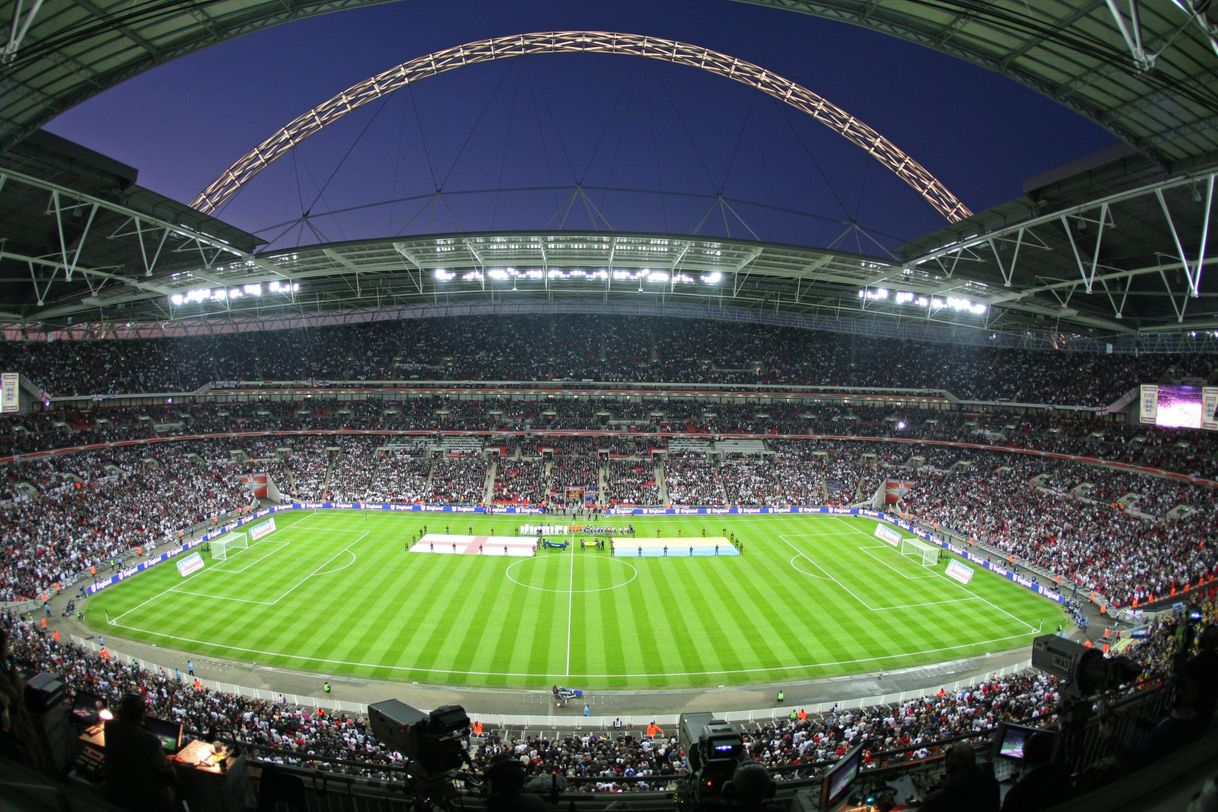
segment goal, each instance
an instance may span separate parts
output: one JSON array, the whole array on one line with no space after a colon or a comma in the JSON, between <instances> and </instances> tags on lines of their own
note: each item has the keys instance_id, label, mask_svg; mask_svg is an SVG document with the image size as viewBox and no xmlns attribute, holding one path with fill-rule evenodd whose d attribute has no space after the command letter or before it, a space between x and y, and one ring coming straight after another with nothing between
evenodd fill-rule
<instances>
[{"instance_id":1,"label":"goal","mask_svg":"<svg viewBox=\"0 0 1218 812\"><path fill-rule=\"evenodd\" d=\"M227 559L231 551L248 548L248 534L244 532L231 532L210 542L211 553L214 561L222 561Z\"/></svg>"},{"instance_id":2,"label":"goal","mask_svg":"<svg viewBox=\"0 0 1218 812\"><path fill-rule=\"evenodd\" d=\"M903 538L901 546L901 556L921 557L922 566L929 567L936 565L940 559L941 548L917 538Z\"/></svg>"}]
</instances>

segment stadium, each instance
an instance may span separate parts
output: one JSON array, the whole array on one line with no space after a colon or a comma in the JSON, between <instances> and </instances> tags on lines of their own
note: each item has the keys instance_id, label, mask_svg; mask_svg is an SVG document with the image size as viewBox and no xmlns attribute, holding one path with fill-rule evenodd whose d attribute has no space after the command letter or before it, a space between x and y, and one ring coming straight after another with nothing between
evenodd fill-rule
<instances>
[{"instance_id":1,"label":"stadium","mask_svg":"<svg viewBox=\"0 0 1218 812\"><path fill-rule=\"evenodd\" d=\"M107 0L23 0L0 13L9 30L0 58L0 410L3 544L0 548L0 783L16 809L610 809L1212 809L1218 636L1218 291L1211 274L1218 151L1218 18L1207 3L711 2L598 10L317 0L135 3Z\"/></svg>"}]
</instances>

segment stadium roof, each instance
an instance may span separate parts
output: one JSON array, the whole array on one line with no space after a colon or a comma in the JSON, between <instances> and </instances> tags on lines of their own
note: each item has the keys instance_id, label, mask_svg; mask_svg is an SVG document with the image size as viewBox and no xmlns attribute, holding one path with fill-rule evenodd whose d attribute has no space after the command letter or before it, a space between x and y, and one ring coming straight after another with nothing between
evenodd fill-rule
<instances>
[{"instance_id":1,"label":"stadium roof","mask_svg":"<svg viewBox=\"0 0 1218 812\"><path fill-rule=\"evenodd\" d=\"M455 303L574 302L585 308L646 301L664 309L687 303L706 312L814 318L816 326L890 334L914 326L938 337L1063 346L1124 346L1186 348L1218 331L1218 284L1204 272L1213 262L1209 239L1218 151L1218 49L1212 12L1187 12L1188 3L1163 2L1131 19L1119 3L1092 1L1016 3L752 0L761 4L853 22L955 55L1021 81L1085 114L1124 138L1135 153L1029 190L1024 198L963 220L904 247L896 261L807 248L695 237L595 233L469 234L389 239L259 253L255 237L135 185L135 171L54 139L28 137L49 117L136 73L206 45L295 19L369 2L277 2L131 3L121 0L21 4L0 64L0 280L5 284L0 316L14 334L57 330L72 325L87 333L106 334L129 322L171 332L282 324L283 317ZM246 285L263 285L260 295L232 292Z\"/></svg>"},{"instance_id":2,"label":"stadium roof","mask_svg":"<svg viewBox=\"0 0 1218 812\"><path fill-rule=\"evenodd\" d=\"M745 0L759 4L854 23L962 58L1025 84L1086 115L1159 163L1212 159L1218 152L1218 83L1213 82L1217 11L1190 0L1167 0L1154 4L1132 4L1137 17L1129 17L1130 6L1104 0L1043 0L1031 5L1020 0L980 3L964 0L828 0ZM344 9L377 4L385 0L212 0L208 2L131 2L127 0L64 0L50 3L33 1L17 5L0 77L0 148L8 147L62 111L142 71L204 47L290 21Z\"/></svg>"}]
</instances>

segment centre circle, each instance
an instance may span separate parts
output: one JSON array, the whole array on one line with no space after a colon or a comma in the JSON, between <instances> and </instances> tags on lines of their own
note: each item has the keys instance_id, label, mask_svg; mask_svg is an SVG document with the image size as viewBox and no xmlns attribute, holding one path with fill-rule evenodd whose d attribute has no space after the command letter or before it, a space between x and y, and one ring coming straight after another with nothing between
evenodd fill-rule
<instances>
[{"instance_id":1,"label":"centre circle","mask_svg":"<svg viewBox=\"0 0 1218 812\"><path fill-rule=\"evenodd\" d=\"M523 559L510 564L505 573L508 580L517 585L531 590L563 594L578 593L597 593L625 587L638 577L637 569L630 563L622 559L590 554L544 555ZM587 578L590 572L597 580L608 584L595 587L583 587L578 584Z\"/></svg>"}]
</instances>

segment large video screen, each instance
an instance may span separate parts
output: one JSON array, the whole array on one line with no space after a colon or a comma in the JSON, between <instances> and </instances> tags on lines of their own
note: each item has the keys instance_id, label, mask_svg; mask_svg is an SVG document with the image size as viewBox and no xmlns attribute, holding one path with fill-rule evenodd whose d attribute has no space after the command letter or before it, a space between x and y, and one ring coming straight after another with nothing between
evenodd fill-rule
<instances>
[{"instance_id":1,"label":"large video screen","mask_svg":"<svg viewBox=\"0 0 1218 812\"><path fill-rule=\"evenodd\" d=\"M1201 428L1213 430L1218 427L1215 411L1218 406L1218 390L1211 387L1156 385L1141 386L1140 421L1162 427Z\"/></svg>"}]
</instances>

